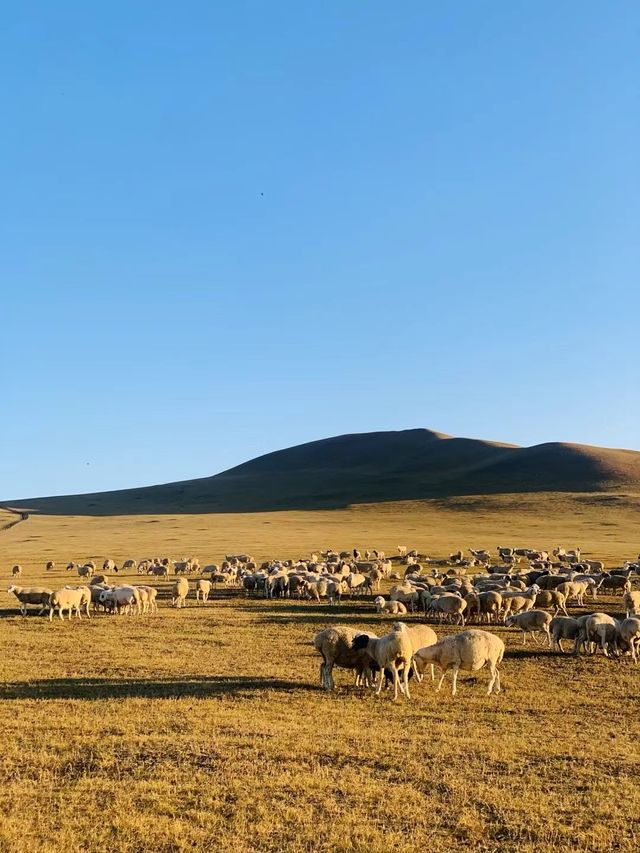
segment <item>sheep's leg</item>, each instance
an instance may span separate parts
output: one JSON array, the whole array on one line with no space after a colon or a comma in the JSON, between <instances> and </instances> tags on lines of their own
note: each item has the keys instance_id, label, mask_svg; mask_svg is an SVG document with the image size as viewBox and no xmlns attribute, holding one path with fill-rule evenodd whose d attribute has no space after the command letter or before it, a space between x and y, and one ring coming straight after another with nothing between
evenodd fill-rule
<instances>
[{"instance_id":1,"label":"sheep's leg","mask_svg":"<svg viewBox=\"0 0 640 853\"><path fill-rule=\"evenodd\" d=\"M452 672L452 696L455 696L457 692L457 679L459 667L458 665L454 665Z\"/></svg>"},{"instance_id":2,"label":"sheep's leg","mask_svg":"<svg viewBox=\"0 0 640 853\"><path fill-rule=\"evenodd\" d=\"M433 662L430 666L431 672L431 679L433 683L435 680L435 668Z\"/></svg>"},{"instance_id":3,"label":"sheep's leg","mask_svg":"<svg viewBox=\"0 0 640 853\"><path fill-rule=\"evenodd\" d=\"M437 687L437 691L438 693L441 689L446 674L446 670L443 670L442 673L440 680Z\"/></svg>"},{"instance_id":4,"label":"sheep's leg","mask_svg":"<svg viewBox=\"0 0 640 853\"><path fill-rule=\"evenodd\" d=\"M411 698L410 694L409 685L409 665L405 664L403 676L404 685L404 689L403 691L406 698L409 699Z\"/></svg>"}]
</instances>

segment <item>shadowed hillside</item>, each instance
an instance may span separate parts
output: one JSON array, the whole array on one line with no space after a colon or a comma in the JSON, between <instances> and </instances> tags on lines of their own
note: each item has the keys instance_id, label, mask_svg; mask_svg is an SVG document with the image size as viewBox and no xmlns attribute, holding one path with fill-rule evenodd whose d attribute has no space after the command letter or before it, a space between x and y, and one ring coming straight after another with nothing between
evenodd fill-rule
<instances>
[{"instance_id":1,"label":"shadowed hillside","mask_svg":"<svg viewBox=\"0 0 640 853\"><path fill-rule=\"evenodd\" d=\"M305 444L268 454L211 477L142 488L92 494L11 501L3 503L49 514L78 515L120 515L160 513L243 512L295 509L339 508L350 504L504 493L559 492L593 492L640 485L640 452L558 443L543 444L527 448L479 440L452 437L424 429L346 435Z\"/></svg>"}]
</instances>

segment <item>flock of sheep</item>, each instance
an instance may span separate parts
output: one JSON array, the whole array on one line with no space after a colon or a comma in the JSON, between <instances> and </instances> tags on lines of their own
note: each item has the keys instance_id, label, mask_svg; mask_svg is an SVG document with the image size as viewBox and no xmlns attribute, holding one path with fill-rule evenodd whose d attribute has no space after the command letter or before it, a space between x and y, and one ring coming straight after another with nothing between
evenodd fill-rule
<instances>
[{"instance_id":1,"label":"flock of sheep","mask_svg":"<svg viewBox=\"0 0 640 853\"><path fill-rule=\"evenodd\" d=\"M104 561L99 575L94 562L68 563L65 571L75 571L84 583L55 589L11 585L7 590L17 598L23 616L31 604L42 614L79 617L100 611L134 615L154 614L158 609L158 588L147 584L110 584L108 575L122 571L159 577L174 575L170 604L182 609L192 589L197 603L206 603L217 584L255 596L337 604L343 599L373 595L372 604L378 614L406 617L413 613L439 624L446 622L464 628L470 622L502 625L521 631L524 644L530 635L537 644L540 634L550 647L564 653L563 641L572 641L574 653L600 648L606 656L629 654L635 663L640 649L640 592L631 588L640 571L640 559L606 571L601 561L583 559L579 549L546 551L499 547L495 558L489 551L469 549L469 558L460 550L443 559L433 559L398 545L398 554L388 559L380 550L321 551L305 559L264 561L259 567L249 554L228 554L221 563L202 566L196 558L128 560L119 568L111 558ZM454 695L458 670L474 671L488 665L491 673L489 692L500 690L499 666L505 650L501 638L477 627L438 639L431 626L398 621L384 637L343 626L328 627L314 638L315 647L323 659L319 674L325 690L333 689L333 666L355 670L357 686L377 683L378 694L385 682L393 682L395 699L400 689L408 698L410 676L420 680L427 665L441 667L440 687L447 671L452 670ZM621 594L627 618L617 619L603 611L571 616L568 606L584 607L589 598L595 602L599 591ZM393 581L386 599L380 592L382 580ZM11 569L14 579L23 575L18 564ZM54 562L45 564L46 573L55 570ZM193 588L186 575L197 575Z\"/></svg>"}]
</instances>

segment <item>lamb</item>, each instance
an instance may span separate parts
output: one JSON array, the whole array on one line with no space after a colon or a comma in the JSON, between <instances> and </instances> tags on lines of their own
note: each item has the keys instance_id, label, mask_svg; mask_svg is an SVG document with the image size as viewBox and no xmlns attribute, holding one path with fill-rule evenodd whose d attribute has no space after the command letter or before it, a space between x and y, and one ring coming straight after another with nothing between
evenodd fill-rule
<instances>
[{"instance_id":1,"label":"lamb","mask_svg":"<svg viewBox=\"0 0 640 853\"><path fill-rule=\"evenodd\" d=\"M634 591L628 590L624 593L623 600L625 605L627 618L640 613L640 591Z\"/></svg>"},{"instance_id":2,"label":"lamb","mask_svg":"<svg viewBox=\"0 0 640 853\"><path fill-rule=\"evenodd\" d=\"M395 600L386 601L382 595L375 597L374 602L373 601L377 613L381 613L393 615L404 615L407 613L407 609L402 602Z\"/></svg>"},{"instance_id":3,"label":"lamb","mask_svg":"<svg viewBox=\"0 0 640 853\"><path fill-rule=\"evenodd\" d=\"M446 637L433 645L418 650L414 655L417 667L430 663L437 664L443 671L437 690L441 689L446 673L450 668L452 672L452 696L457 694L457 678L459 670L468 671L478 671L488 664L491 675L487 695L500 692L500 675L498 667L504 657L505 645L500 638L488 632L477 629L469 629L460 633Z\"/></svg>"},{"instance_id":4,"label":"lamb","mask_svg":"<svg viewBox=\"0 0 640 853\"><path fill-rule=\"evenodd\" d=\"M379 639L362 635L356 636L352 643L353 651L366 650L378 666L380 670L376 695L380 694L384 680L384 675L386 668L391 671L394 687L393 701L397 700L399 687L408 700L410 696L408 678L410 668L413 657L413 647L406 624L399 622L394 624L392 632ZM403 674L403 683L400 685L399 672L402 668Z\"/></svg>"},{"instance_id":5,"label":"lamb","mask_svg":"<svg viewBox=\"0 0 640 853\"><path fill-rule=\"evenodd\" d=\"M196 582L195 589L196 602L199 604L202 599L203 604L207 602L212 586L211 581L199 578Z\"/></svg>"},{"instance_id":6,"label":"lamb","mask_svg":"<svg viewBox=\"0 0 640 853\"><path fill-rule=\"evenodd\" d=\"M543 633L547 637L548 645L551 646L550 625L552 618L550 614L543 610L532 609L521 613L509 616L505 621L505 625L509 627L513 625L519 628L523 633L523 645L526 645L526 640L527 634L531 634L533 640L537 645L537 640L535 636L537 632Z\"/></svg>"},{"instance_id":7,"label":"lamb","mask_svg":"<svg viewBox=\"0 0 640 853\"><path fill-rule=\"evenodd\" d=\"M320 683L326 691L334 690L333 670L334 666L356 671L356 686L367 682L371 671L371 659L365 650L354 650L352 646L354 639L361 633L350 627L344 626L327 627L315 635L313 643L316 650L322 657L323 661L320 666ZM375 634L367 633L366 637L375 637Z\"/></svg>"},{"instance_id":8,"label":"lamb","mask_svg":"<svg viewBox=\"0 0 640 853\"><path fill-rule=\"evenodd\" d=\"M30 587L26 588L14 585L9 585L7 592L12 593L18 599L20 607L20 612L25 617L27 613L27 605L34 605L40 608L38 615L40 615L47 609L52 590L41 587Z\"/></svg>"},{"instance_id":9,"label":"lamb","mask_svg":"<svg viewBox=\"0 0 640 853\"><path fill-rule=\"evenodd\" d=\"M565 653L562 644L562 639L575 640L579 630L578 622L575 618L564 616L556 616L551 620L550 629L552 643L551 644L553 649L554 645L561 653Z\"/></svg>"},{"instance_id":10,"label":"lamb","mask_svg":"<svg viewBox=\"0 0 640 853\"><path fill-rule=\"evenodd\" d=\"M173 587L172 605L178 608L185 606L187 596L190 588L188 580L183 577L179 577L176 581Z\"/></svg>"},{"instance_id":11,"label":"lamb","mask_svg":"<svg viewBox=\"0 0 640 853\"><path fill-rule=\"evenodd\" d=\"M633 662L636 663L638 659L638 650L640 646L640 618L633 617L627 618L619 625L619 633L620 637L629 647L632 657Z\"/></svg>"},{"instance_id":12,"label":"lamb","mask_svg":"<svg viewBox=\"0 0 640 853\"><path fill-rule=\"evenodd\" d=\"M22 566L17 564L12 567L12 577L17 577L21 576L22 572Z\"/></svg>"}]
</instances>

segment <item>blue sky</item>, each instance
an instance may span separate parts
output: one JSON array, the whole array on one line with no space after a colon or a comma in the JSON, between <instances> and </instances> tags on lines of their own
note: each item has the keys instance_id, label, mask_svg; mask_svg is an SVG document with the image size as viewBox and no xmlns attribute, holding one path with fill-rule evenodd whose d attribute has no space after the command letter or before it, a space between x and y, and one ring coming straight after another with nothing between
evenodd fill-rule
<instances>
[{"instance_id":1,"label":"blue sky","mask_svg":"<svg viewBox=\"0 0 640 853\"><path fill-rule=\"evenodd\" d=\"M263 452L344 432L424 426L449 433L529 444L558 439L640 449L638 381L640 73L640 7L634 2L295 3L291 2L58 2L7 6L1 23L0 246L3 416L0 425L0 496L6 498L117 488L211 474Z\"/></svg>"}]
</instances>

